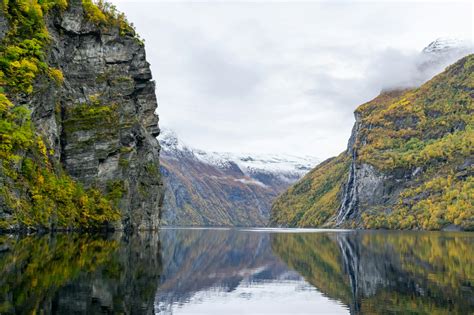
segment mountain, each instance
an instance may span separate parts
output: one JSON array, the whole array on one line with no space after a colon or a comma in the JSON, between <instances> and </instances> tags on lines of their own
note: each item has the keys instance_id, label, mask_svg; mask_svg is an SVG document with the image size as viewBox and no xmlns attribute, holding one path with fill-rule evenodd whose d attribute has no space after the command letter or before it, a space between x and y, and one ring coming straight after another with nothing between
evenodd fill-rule
<instances>
[{"instance_id":1,"label":"mountain","mask_svg":"<svg viewBox=\"0 0 474 315\"><path fill-rule=\"evenodd\" d=\"M0 201L0 229L82 229L110 227L129 229L156 228L159 224L162 187L159 171L158 119L154 113L157 106L155 88L143 43L123 15L104 2L94 3L90 0L32 0L28 1L3 1L0 13Z\"/></svg>"},{"instance_id":2,"label":"mountain","mask_svg":"<svg viewBox=\"0 0 474 315\"><path fill-rule=\"evenodd\" d=\"M249 226L266 225L268 221L271 202L277 195L299 179L314 166L318 163L318 159L310 157L298 157L286 155L270 155L240 154L209 152L192 148L183 143L172 130L163 129L159 139L162 148L161 155L161 169L165 187L163 224L174 225Z\"/></svg>"},{"instance_id":3,"label":"mountain","mask_svg":"<svg viewBox=\"0 0 474 315\"><path fill-rule=\"evenodd\" d=\"M272 206L271 224L281 226L304 226L349 227L403 229L438 229L451 228L469 230L474 230L474 150L474 54L461 59L418 88L382 92L378 97L358 107L355 112L356 121L346 151L337 157L323 162L278 198Z\"/></svg>"},{"instance_id":4,"label":"mountain","mask_svg":"<svg viewBox=\"0 0 474 315\"><path fill-rule=\"evenodd\" d=\"M422 50L422 54L426 56L431 55L453 55L462 54L472 49L472 43L470 43L465 40L454 38L440 37L429 44Z\"/></svg>"},{"instance_id":5,"label":"mountain","mask_svg":"<svg viewBox=\"0 0 474 315\"><path fill-rule=\"evenodd\" d=\"M474 52L474 46L472 42L455 38L438 38L425 47L418 56L416 63L418 73L417 78L414 82L416 83L416 86L420 85L442 71L448 66L463 57Z\"/></svg>"}]
</instances>

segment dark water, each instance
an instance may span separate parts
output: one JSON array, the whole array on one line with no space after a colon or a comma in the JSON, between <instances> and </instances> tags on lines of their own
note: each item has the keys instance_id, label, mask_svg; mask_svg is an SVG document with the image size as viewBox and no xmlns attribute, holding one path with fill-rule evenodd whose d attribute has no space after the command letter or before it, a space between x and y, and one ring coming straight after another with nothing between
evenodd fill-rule
<instances>
[{"instance_id":1,"label":"dark water","mask_svg":"<svg viewBox=\"0 0 474 315\"><path fill-rule=\"evenodd\" d=\"M142 234L132 237L117 234L106 236L67 234L23 237L15 236L0 236L0 314L101 314L327 314L474 314L474 233L434 232L393 232L264 230L164 229L157 233Z\"/></svg>"}]
</instances>

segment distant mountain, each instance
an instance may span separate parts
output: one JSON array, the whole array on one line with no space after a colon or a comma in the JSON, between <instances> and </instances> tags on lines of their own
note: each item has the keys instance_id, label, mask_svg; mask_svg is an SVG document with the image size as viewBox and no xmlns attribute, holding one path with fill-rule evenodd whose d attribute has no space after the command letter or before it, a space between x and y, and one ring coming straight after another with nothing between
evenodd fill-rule
<instances>
[{"instance_id":1,"label":"distant mountain","mask_svg":"<svg viewBox=\"0 0 474 315\"><path fill-rule=\"evenodd\" d=\"M241 154L210 152L192 148L183 143L172 130L163 129L159 138L162 149L160 157L162 164L161 168L165 187L165 193L162 222L166 225L201 226L258 226L267 225L271 203L274 198L318 164L319 160L313 157L299 157L288 155L271 155Z\"/></svg>"},{"instance_id":2,"label":"distant mountain","mask_svg":"<svg viewBox=\"0 0 474 315\"><path fill-rule=\"evenodd\" d=\"M474 53L474 47L472 42L454 38L438 38L426 46L421 52L416 63L419 78L415 82L415 87L430 79L437 74L441 72L448 66L466 55ZM406 86L410 88L414 86Z\"/></svg>"},{"instance_id":3,"label":"distant mountain","mask_svg":"<svg viewBox=\"0 0 474 315\"><path fill-rule=\"evenodd\" d=\"M385 58L383 61L377 62L375 67L369 67L368 71L376 75L370 79L367 84L375 83L384 92L410 88L416 87L421 85L429 80L437 74L441 72L448 66L463 57L474 52L474 48L473 43L468 41L450 38L438 38L430 43L418 52L402 53Z\"/></svg>"},{"instance_id":4,"label":"distant mountain","mask_svg":"<svg viewBox=\"0 0 474 315\"><path fill-rule=\"evenodd\" d=\"M472 49L472 44L464 40L455 38L438 38L432 42L422 50L422 53L427 54L457 54L457 52L461 52L462 54L467 50Z\"/></svg>"}]
</instances>

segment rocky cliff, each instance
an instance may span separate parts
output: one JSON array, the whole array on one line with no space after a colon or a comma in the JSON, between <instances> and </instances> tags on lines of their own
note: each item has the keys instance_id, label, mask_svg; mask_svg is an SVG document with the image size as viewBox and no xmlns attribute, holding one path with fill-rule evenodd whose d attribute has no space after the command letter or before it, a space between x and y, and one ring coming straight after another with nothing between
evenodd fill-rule
<instances>
[{"instance_id":1,"label":"rocky cliff","mask_svg":"<svg viewBox=\"0 0 474 315\"><path fill-rule=\"evenodd\" d=\"M170 130L164 129L159 138L162 148L160 157L163 180L165 189L163 208L163 225L196 226L263 226L268 223L270 206L275 197L317 164L317 159L308 157L302 158L291 156L277 155L233 154L229 153L209 152L192 148L186 145Z\"/></svg>"},{"instance_id":2,"label":"rocky cliff","mask_svg":"<svg viewBox=\"0 0 474 315\"><path fill-rule=\"evenodd\" d=\"M0 218L3 228L40 227L66 228L87 226L94 219L94 225L108 223L117 228L155 229L160 221L161 182L159 172L158 118L154 113L157 106L154 84L143 44L123 16L108 4L96 5L86 0L52 1L32 1L30 5L17 1L4 2L0 17L2 91L10 103L2 114L2 119L13 124L13 130L2 130L0 136L5 139L19 130L25 133L27 144L23 144L14 139L11 147L2 154L3 168L0 174L2 192L0 200ZM14 114L16 108L23 108L27 114L21 122ZM31 121L30 127L25 128L24 120ZM113 214L114 209L119 209L119 216Z\"/></svg>"},{"instance_id":3,"label":"rocky cliff","mask_svg":"<svg viewBox=\"0 0 474 315\"><path fill-rule=\"evenodd\" d=\"M360 106L355 112L356 122L346 151L336 158L323 163L276 201L272 209L272 223L278 225L305 226L328 226L405 229L435 229L452 228L470 230L474 229L473 194L474 118L474 55L469 55L450 66L446 70L418 88L384 92L373 100ZM321 174L316 178L310 174ZM312 207L321 203L323 207ZM340 170L333 174L332 169Z\"/></svg>"}]
</instances>

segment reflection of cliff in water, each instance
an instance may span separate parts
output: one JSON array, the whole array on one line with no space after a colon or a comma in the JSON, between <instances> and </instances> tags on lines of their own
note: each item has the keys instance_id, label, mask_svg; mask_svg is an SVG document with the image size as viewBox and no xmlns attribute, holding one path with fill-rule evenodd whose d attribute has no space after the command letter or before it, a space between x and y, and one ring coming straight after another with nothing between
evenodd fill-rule
<instances>
[{"instance_id":1,"label":"reflection of cliff in water","mask_svg":"<svg viewBox=\"0 0 474 315\"><path fill-rule=\"evenodd\" d=\"M349 306L353 314L372 313L382 314L400 311L417 313L468 314L474 309L474 267L472 263L472 247L474 243L474 235L466 233L382 232L351 232L347 233L281 234L272 235L272 248L289 266L297 271L309 282L328 296L339 300Z\"/></svg>"},{"instance_id":2,"label":"reflection of cliff in water","mask_svg":"<svg viewBox=\"0 0 474 315\"><path fill-rule=\"evenodd\" d=\"M2 275L0 282L0 314L35 313L56 313L60 314L77 313L85 314L96 313L117 313L134 314L153 313L153 302L161 271L160 245L156 234L143 234L138 236L128 237L115 234L113 238L72 234L23 237L0 236L0 271Z\"/></svg>"},{"instance_id":3,"label":"reflection of cliff in water","mask_svg":"<svg viewBox=\"0 0 474 315\"><path fill-rule=\"evenodd\" d=\"M231 230L181 229L166 229L161 231L160 238L162 240L163 272L160 285L157 292L156 303L159 311L165 311L174 304L187 302L195 293L212 289L230 292L243 283L262 282L275 279L298 280L302 278L295 272L289 271L286 265L278 258L274 256L271 250L269 234Z\"/></svg>"}]
</instances>

